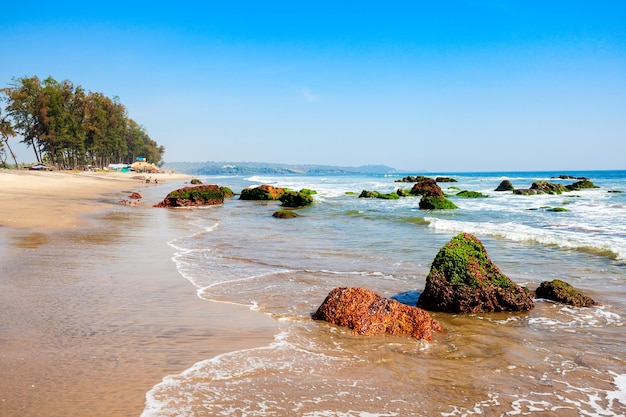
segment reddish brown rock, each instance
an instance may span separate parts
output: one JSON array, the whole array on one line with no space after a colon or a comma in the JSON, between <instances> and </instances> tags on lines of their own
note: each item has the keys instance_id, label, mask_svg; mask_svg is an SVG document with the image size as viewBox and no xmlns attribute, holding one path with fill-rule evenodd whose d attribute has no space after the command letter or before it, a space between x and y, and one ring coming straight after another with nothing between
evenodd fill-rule
<instances>
[{"instance_id":1,"label":"reddish brown rock","mask_svg":"<svg viewBox=\"0 0 626 417\"><path fill-rule=\"evenodd\" d=\"M141 193L140 195L138 192L134 192L128 197L131 199L142 199Z\"/></svg>"},{"instance_id":2,"label":"reddish brown rock","mask_svg":"<svg viewBox=\"0 0 626 417\"><path fill-rule=\"evenodd\" d=\"M247 188L241 191L240 200L278 200L285 192L284 188L280 188L269 185L262 185L252 188Z\"/></svg>"},{"instance_id":3,"label":"reddish brown rock","mask_svg":"<svg viewBox=\"0 0 626 417\"><path fill-rule=\"evenodd\" d=\"M353 328L353 334L364 335L383 334L400 335L407 334L417 339L432 340L433 332L442 331L439 323L431 317L428 312L419 308L406 305L394 300L387 299L369 290L358 288L339 287L332 290L313 316L314 320L325 320L333 324Z\"/></svg>"},{"instance_id":4,"label":"reddish brown rock","mask_svg":"<svg viewBox=\"0 0 626 417\"><path fill-rule=\"evenodd\" d=\"M412 188L410 192L411 194L416 195L427 196L431 197L440 196L444 196L444 193L434 179L428 178L424 178L416 183Z\"/></svg>"}]
</instances>

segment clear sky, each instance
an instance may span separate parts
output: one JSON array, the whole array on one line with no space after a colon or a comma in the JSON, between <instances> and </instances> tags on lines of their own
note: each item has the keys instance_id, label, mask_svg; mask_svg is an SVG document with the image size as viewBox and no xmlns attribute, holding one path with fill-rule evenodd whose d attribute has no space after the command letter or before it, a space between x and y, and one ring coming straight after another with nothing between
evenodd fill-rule
<instances>
[{"instance_id":1,"label":"clear sky","mask_svg":"<svg viewBox=\"0 0 626 417\"><path fill-rule=\"evenodd\" d=\"M626 1L443 0L439 1L269 1L127 2L9 2L3 5L0 26L0 86L6 86L14 77L39 76L71 81L89 90L119 97L133 119L145 127L151 137L166 148L165 161L244 161L355 166L382 163L402 170L455 171L626 169ZM19 154L32 159L28 150Z\"/></svg>"}]
</instances>

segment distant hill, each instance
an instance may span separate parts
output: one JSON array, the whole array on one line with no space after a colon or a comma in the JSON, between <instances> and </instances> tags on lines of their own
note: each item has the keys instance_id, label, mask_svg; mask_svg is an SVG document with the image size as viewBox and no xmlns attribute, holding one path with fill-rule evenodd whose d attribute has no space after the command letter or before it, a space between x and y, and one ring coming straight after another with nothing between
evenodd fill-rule
<instances>
[{"instance_id":1,"label":"distant hill","mask_svg":"<svg viewBox=\"0 0 626 417\"><path fill-rule=\"evenodd\" d=\"M368 165L356 167L326 166L328 165L294 165L270 163L248 162L216 162L209 161L205 162L174 162L166 163L161 167L166 170L173 170L177 172L192 175L255 175L259 174L274 175L317 175L340 174L382 174L397 173L398 171L394 168L382 165Z\"/></svg>"}]
</instances>

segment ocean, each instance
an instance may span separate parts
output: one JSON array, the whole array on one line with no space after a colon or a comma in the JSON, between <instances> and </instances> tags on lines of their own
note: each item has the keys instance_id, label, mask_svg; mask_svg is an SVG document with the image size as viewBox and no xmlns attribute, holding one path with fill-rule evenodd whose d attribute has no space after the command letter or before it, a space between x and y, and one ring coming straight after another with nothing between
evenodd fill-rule
<instances>
[{"instance_id":1,"label":"ocean","mask_svg":"<svg viewBox=\"0 0 626 417\"><path fill-rule=\"evenodd\" d=\"M406 174L367 175L199 177L203 182L227 186L237 192L246 187L267 184L294 189L310 188L317 191L313 205L299 210L297 219L272 218L280 203L242 201L236 197L217 207L168 210L167 219L179 232L169 243L178 272L196 288L196 296L208 302L240 304L275 319L277 331L272 344L207 358L177 374L167 375L147 393L143 416L498 416L521 415L558 416L624 416L626 412L626 171L427 173L429 177L446 176L458 181L438 184L448 194L471 189L489 197L472 199L449 196L459 210L420 211L418 196L391 200L357 198L362 189L390 192L400 188L410 189L412 184L394 182ZM432 313L445 329L429 342L398 336L354 336L349 329L310 319L329 291L338 286L359 286L414 306L436 253L456 234L470 232L480 239L493 262L513 281L534 290L542 281L561 279L588 293L602 305L589 308L576 308L538 299L532 311L519 313L460 314ZM569 185L576 180L554 178L562 174L589 178L598 188L553 195L524 196L493 191L504 178L510 180L515 188L526 188L539 179Z\"/></svg>"}]
</instances>

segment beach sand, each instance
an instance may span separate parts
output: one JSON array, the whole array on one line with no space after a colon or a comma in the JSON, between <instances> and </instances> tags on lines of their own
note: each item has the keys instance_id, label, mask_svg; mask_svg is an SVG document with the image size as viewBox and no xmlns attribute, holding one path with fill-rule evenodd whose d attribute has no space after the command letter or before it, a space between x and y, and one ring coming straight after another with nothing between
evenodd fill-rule
<instances>
[{"instance_id":1,"label":"beach sand","mask_svg":"<svg viewBox=\"0 0 626 417\"><path fill-rule=\"evenodd\" d=\"M194 287L179 275L172 260L173 249L166 243L177 234L181 211L151 208L171 190L183 186L189 177L173 174L145 174L152 179L159 178L160 184L155 185L132 179L133 174L0 171L0 416L137 416L144 410L145 393L167 375L181 372L197 362L225 352L269 344L276 330L275 320L240 306L211 303L197 298ZM139 205L131 206L120 204L134 190L144 196Z\"/></svg>"}]
</instances>

